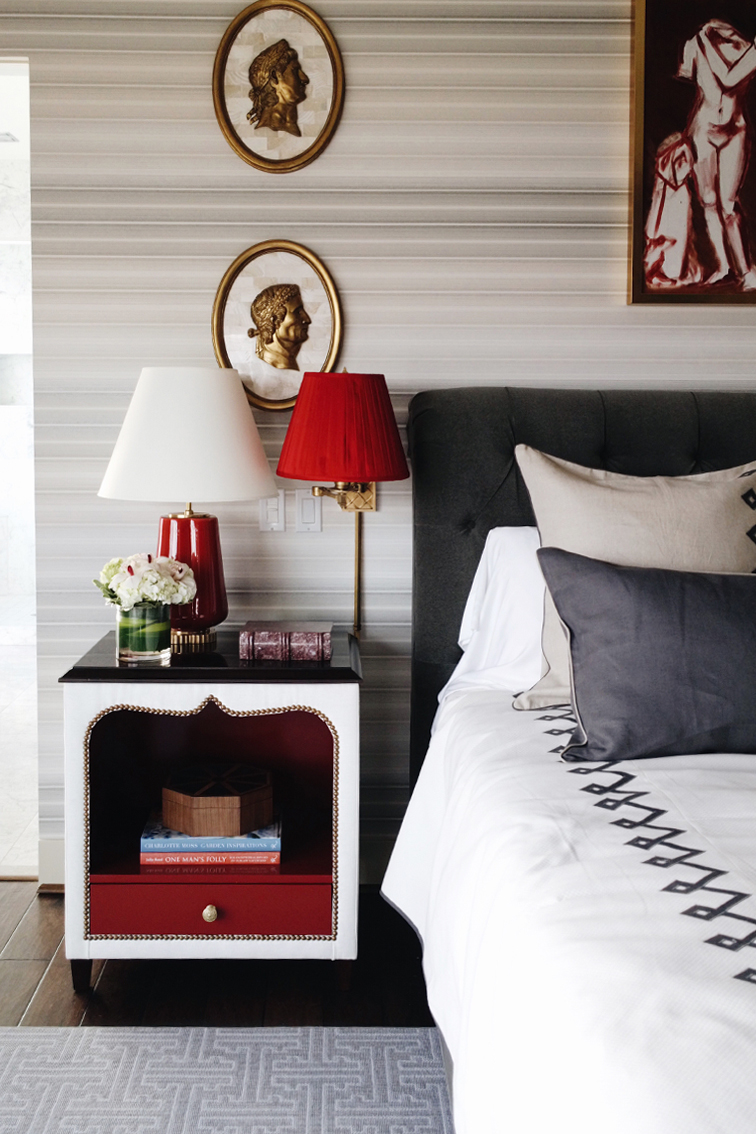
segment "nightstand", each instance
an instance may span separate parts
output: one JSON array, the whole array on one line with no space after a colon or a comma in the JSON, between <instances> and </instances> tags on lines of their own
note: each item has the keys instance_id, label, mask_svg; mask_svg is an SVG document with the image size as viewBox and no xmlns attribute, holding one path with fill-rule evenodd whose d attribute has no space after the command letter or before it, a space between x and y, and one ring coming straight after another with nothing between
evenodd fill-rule
<instances>
[{"instance_id":1,"label":"nightstand","mask_svg":"<svg viewBox=\"0 0 756 1134\"><path fill-rule=\"evenodd\" d=\"M290 663L239 661L237 631L220 631L214 653L173 655L169 667L120 666L115 657L115 633L108 634L64 675L66 827L65 915L66 952L78 992L88 988L93 958L312 958L348 960L357 956L360 659L357 641L345 632L334 632L331 662ZM283 823L281 865L278 873L240 873L222 867L176 868L153 874L139 864L139 840L146 818L160 806L162 784L177 767L206 762L250 764L270 770Z\"/></svg>"}]
</instances>

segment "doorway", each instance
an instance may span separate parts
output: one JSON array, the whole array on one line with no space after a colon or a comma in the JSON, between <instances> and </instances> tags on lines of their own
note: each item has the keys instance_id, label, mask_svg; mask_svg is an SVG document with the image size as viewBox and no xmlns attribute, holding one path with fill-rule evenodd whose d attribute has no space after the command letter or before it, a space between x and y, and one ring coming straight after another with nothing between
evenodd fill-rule
<instances>
[{"instance_id":1,"label":"doorway","mask_svg":"<svg viewBox=\"0 0 756 1134\"><path fill-rule=\"evenodd\" d=\"M0 57L0 878L34 878L37 874L38 815L34 485L31 271L29 61Z\"/></svg>"}]
</instances>

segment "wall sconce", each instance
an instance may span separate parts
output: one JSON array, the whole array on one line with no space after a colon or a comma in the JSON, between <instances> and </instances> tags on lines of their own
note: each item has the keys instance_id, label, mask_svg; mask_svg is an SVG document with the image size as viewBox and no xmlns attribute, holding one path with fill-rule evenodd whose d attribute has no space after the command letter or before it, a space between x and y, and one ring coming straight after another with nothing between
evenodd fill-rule
<instances>
[{"instance_id":1,"label":"wall sconce","mask_svg":"<svg viewBox=\"0 0 756 1134\"><path fill-rule=\"evenodd\" d=\"M304 374L276 472L284 478L309 481L334 481L332 487L315 484L312 489L313 495L332 497L343 510L355 513L354 634L359 637L361 625L362 512L376 510L375 482L407 479L409 473L384 376L379 374L308 372Z\"/></svg>"}]
</instances>

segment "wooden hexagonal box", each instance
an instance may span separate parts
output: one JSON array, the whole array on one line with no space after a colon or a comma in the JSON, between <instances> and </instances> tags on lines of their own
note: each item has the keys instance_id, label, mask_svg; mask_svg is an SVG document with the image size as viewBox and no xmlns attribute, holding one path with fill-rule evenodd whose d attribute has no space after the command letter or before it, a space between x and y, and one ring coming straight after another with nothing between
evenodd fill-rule
<instances>
[{"instance_id":1,"label":"wooden hexagonal box","mask_svg":"<svg viewBox=\"0 0 756 1134\"><path fill-rule=\"evenodd\" d=\"M163 810L163 824L168 828L193 836L232 837L242 835L269 825L273 820L272 777L270 771L243 764L219 765L208 764L188 766L174 772L162 790Z\"/></svg>"}]
</instances>

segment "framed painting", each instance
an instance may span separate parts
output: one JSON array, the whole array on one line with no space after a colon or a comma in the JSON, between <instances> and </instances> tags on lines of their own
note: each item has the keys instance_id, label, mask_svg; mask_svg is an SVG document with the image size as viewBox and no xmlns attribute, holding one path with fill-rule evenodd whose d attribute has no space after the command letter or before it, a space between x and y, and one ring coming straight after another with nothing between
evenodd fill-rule
<instances>
[{"instance_id":1,"label":"framed painting","mask_svg":"<svg viewBox=\"0 0 756 1134\"><path fill-rule=\"evenodd\" d=\"M250 404L263 409L284 410L294 406L304 371L328 371L334 368L341 343L342 321L340 302L334 282L322 262L304 246L285 240L269 240L255 245L240 254L227 270L218 288L212 311L212 331L215 354L219 365L236 369L242 376Z\"/></svg>"},{"instance_id":2,"label":"framed painting","mask_svg":"<svg viewBox=\"0 0 756 1134\"><path fill-rule=\"evenodd\" d=\"M630 302L636 303L671 302L720 303L756 303L756 158L752 158L756 112L756 4L751 0L635 0L635 36L634 149Z\"/></svg>"},{"instance_id":3,"label":"framed painting","mask_svg":"<svg viewBox=\"0 0 756 1134\"><path fill-rule=\"evenodd\" d=\"M324 21L300 0L257 0L234 19L223 36L216 55L213 76L213 101L218 122L229 144L242 159L261 170L281 174L301 168L318 157L332 137L340 118L344 96L344 69L337 43Z\"/></svg>"}]
</instances>

